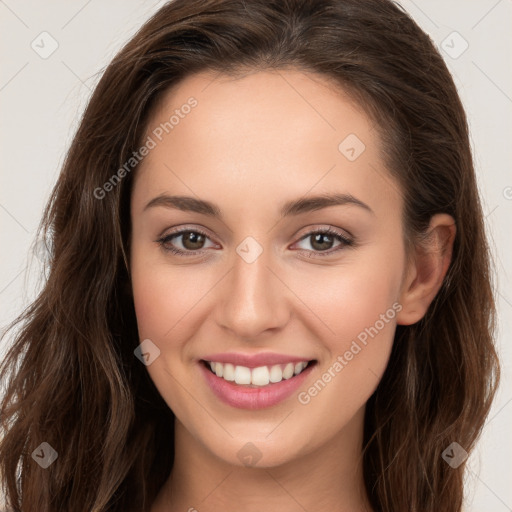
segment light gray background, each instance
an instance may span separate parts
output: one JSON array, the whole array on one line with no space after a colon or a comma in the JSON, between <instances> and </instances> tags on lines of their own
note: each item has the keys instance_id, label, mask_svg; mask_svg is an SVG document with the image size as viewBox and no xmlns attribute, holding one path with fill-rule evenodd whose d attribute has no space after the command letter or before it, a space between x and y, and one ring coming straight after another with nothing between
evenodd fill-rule
<instances>
[{"instance_id":1,"label":"light gray background","mask_svg":"<svg viewBox=\"0 0 512 512\"><path fill-rule=\"evenodd\" d=\"M0 0L1 66L0 70L1 146L0 208L1 254L0 281L0 326L2 330L35 296L41 284L42 266L39 258L33 256L34 236L46 201L57 176L81 113L102 71L117 51L164 2L125 0L62 0L42 1ZM511 237L509 228L512 206L512 178L510 171L512 136L511 18L512 0L413 0L400 2L438 45L454 77L469 117L478 178L498 274L499 346L503 368L503 381L480 442L470 459L467 475L467 512L503 512L512 510L511 462L512 458L512 403L510 336L511 332L512 294L510 287ZM42 58L30 45L39 45L39 52L49 51L52 37L59 46L48 58ZM39 36L44 30L52 36Z\"/></svg>"}]
</instances>

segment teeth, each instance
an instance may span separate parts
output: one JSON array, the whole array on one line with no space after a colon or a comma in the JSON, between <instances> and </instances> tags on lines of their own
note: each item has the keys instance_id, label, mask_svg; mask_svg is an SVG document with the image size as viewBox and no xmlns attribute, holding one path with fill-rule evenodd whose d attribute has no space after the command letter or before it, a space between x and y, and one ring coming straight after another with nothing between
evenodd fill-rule
<instances>
[{"instance_id":1,"label":"teeth","mask_svg":"<svg viewBox=\"0 0 512 512\"><path fill-rule=\"evenodd\" d=\"M234 382L239 385L267 386L270 383L277 383L290 378L299 374L307 367L308 363L306 360L295 364L291 362L283 365L263 366L255 368L250 368L239 365L235 366L231 363L207 362L213 373L227 381Z\"/></svg>"},{"instance_id":2,"label":"teeth","mask_svg":"<svg viewBox=\"0 0 512 512\"><path fill-rule=\"evenodd\" d=\"M294 374L294 364L292 363L288 363L284 369L283 372L283 377L284 379L288 379L292 377Z\"/></svg>"},{"instance_id":3,"label":"teeth","mask_svg":"<svg viewBox=\"0 0 512 512\"><path fill-rule=\"evenodd\" d=\"M251 382L251 371L249 368L241 366L236 366L235 369L235 383L238 384L250 384ZM222 363L217 363L217 366L221 364Z\"/></svg>"},{"instance_id":4,"label":"teeth","mask_svg":"<svg viewBox=\"0 0 512 512\"><path fill-rule=\"evenodd\" d=\"M251 373L251 384L258 386L264 386L269 384L270 378L269 369L265 366L259 367L253 369Z\"/></svg>"},{"instance_id":5,"label":"teeth","mask_svg":"<svg viewBox=\"0 0 512 512\"><path fill-rule=\"evenodd\" d=\"M306 367L307 363L301 362L299 363L297 363L294 368L294 375L297 375L302 372L302 370Z\"/></svg>"},{"instance_id":6,"label":"teeth","mask_svg":"<svg viewBox=\"0 0 512 512\"><path fill-rule=\"evenodd\" d=\"M270 382L275 383L280 382L283 378L283 372L280 366L278 365L273 365L269 373L269 378Z\"/></svg>"},{"instance_id":7,"label":"teeth","mask_svg":"<svg viewBox=\"0 0 512 512\"><path fill-rule=\"evenodd\" d=\"M228 381L235 381L235 368L233 364L229 363L223 365L224 367L223 374L223 378ZM222 363L218 363L216 364L220 364Z\"/></svg>"}]
</instances>

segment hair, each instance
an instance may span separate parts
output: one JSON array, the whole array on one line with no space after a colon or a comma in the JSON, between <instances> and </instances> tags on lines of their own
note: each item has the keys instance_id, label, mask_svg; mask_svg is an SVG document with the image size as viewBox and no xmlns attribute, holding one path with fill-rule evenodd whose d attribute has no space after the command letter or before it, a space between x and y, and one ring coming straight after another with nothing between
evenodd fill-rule
<instances>
[{"instance_id":1,"label":"hair","mask_svg":"<svg viewBox=\"0 0 512 512\"><path fill-rule=\"evenodd\" d=\"M445 212L453 217L457 227L451 263L441 288L423 319L411 326L398 326L389 363L378 387L367 402L364 427L363 466L365 489L376 512L460 512L464 497L463 480L465 463L453 469L442 459L442 452L455 440L469 453L481 432L499 381L499 365L494 343L495 317L492 268L471 152L466 115L451 75L432 41L400 6L388 0L193 0L173 0L151 17L108 65L88 103L37 231L50 248L47 276L40 294L9 327L19 327L1 367L0 377L6 384L1 406L0 475L8 504L15 512L94 511L147 511L171 471L174 459L174 415L133 353L139 342L129 272L130 217L129 204L135 169L99 200L96 193L139 148L152 110L169 88L195 72L210 71L233 75L246 71L295 69L315 73L339 84L379 127L383 161L403 193L404 240L409 244L420 244L433 214ZM58 452L58 460L44 471L30 456L43 440Z\"/></svg>"}]
</instances>

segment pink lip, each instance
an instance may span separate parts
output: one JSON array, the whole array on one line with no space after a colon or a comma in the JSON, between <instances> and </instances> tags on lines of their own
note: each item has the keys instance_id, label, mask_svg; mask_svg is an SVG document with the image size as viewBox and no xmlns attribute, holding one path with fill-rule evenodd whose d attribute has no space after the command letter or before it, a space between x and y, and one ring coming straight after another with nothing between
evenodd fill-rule
<instances>
[{"instance_id":1,"label":"pink lip","mask_svg":"<svg viewBox=\"0 0 512 512\"><path fill-rule=\"evenodd\" d=\"M220 400L229 405L237 408L254 410L270 407L279 403L291 396L304 382L309 376L315 365L310 365L298 375L285 380L262 387L248 387L229 382L216 375L207 368L205 363L200 362L199 366L210 388L213 392ZM298 362L304 360L293 358ZM291 362L289 358L287 362Z\"/></svg>"},{"instance_id":2,"label":"pink lip","mask_svg":"<svg viewBox=\"0 0 512 512\"><path fill-rule=\"evenodd\" d=\"M285 364L290 362L294 363L311 360L314 358L301 358L296 356L268 352L264 353L253 354L233 353L220 353L208 355L202 358L204 360L225 363L230 363L236 366L237 365L253 368L264 366L270 366L278 364Z\"/></svg>"}]
</instances>

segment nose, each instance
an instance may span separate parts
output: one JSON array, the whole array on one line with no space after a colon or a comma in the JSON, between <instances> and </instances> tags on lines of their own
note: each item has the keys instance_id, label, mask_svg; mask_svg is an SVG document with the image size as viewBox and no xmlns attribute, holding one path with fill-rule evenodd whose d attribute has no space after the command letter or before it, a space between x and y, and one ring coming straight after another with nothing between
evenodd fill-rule
<instances>
[{"instance_id":1,"label":"nose","mask_svg":"<svg viewBox=\"0 0 512 512\"><path fill-rule=\"evenodd\" d=\"M254 261L248 262L235 253L232 269L222 281L219 291L220 297L216 302L217 308L216 312L218 325L224 329L231 331L231 336L248 341L252 340L263 335L268 331L274 333L288 323L290 313L289 291L276 271L271 268L271 262L268 256L269 251L265 250Z\"/></svg>"}]
</instances>

